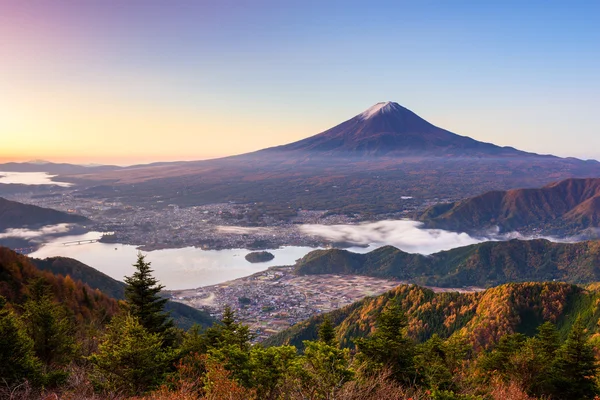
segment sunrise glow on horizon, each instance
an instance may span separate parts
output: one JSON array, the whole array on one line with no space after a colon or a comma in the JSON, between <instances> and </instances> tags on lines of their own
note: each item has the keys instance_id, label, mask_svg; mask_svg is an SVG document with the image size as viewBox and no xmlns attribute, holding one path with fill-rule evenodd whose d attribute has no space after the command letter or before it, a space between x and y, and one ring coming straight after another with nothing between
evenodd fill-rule
<instances>
[{"instance_id":1,"label":"sunrise glow on horizon","mask_svg":"<svg viewBox=\"0 0 600 400\"><path fill-rule=\"evenodd\" d=\"M478 140L540 153L600 159L600 121L596 115L600 105L600 52L600 2L504 2L492 5L474 1L452 2L429 2L289 1L177 1L143 0L88 2L7 0L0 3L0 162L41 159L59 162L126 164L213 158L252 151L295 141L318 133L356 115L379 101L396 101L437 126Z\"/></svg>"}]
</instances>

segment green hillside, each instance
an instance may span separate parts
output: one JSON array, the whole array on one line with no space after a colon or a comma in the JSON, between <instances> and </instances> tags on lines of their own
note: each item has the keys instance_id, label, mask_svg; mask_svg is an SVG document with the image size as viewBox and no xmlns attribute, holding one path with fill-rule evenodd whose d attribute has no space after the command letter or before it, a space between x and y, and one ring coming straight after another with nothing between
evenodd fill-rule
<instances>
[{"instance_id":1,"label":"green hillside","mask_svg":"<svg viewBox=\"0 0 600 400\"><path fill-rule=\"evenodd\" d=\"M408 321L407 334L419 343L436 334L443 338L458 336L466 337L475 349L486 348L495 343L504 335L518 332L532 336L539 325L546 321L554 322L563 336L570 329L576 317L581 316L586 327L593 333L599 330L597 323L600 317L600 289L597 284L586 288L564 283L528 283L506 284L476 293L465 293L451 292L435 293L431 290L414 285L402 285L391 291L376 297L369 297L338 310L306 320L268 339L264 345L290 344L302 348L302 340L316 340L318 327L327 315L336 328L336 334L342 345L352 347L354 338L367 336L374 329L376 317L390 304L398 304L406 314Z\"/></svg>"},{"instance_id":2,"label":"green hillside","mask_svg":"<svg viewBox=\"0 0 600 400\"><path fill-rule=\"evenodd\" d=\"M390 246L382 247L365 254L359 254L337 249L313 251L298 261L296 268L297 274L355 274L379 277L391 277L422 285L446 287L459 287L468 286L489 287L511 282L540 281L562 281L572 283L588 283L600 281L600 241L592 241L573 243L555 243L544 239L528 240L515 240L501 242L486 242L444 251L427 256L407 253Z\"/></svg>"}]
</instances>

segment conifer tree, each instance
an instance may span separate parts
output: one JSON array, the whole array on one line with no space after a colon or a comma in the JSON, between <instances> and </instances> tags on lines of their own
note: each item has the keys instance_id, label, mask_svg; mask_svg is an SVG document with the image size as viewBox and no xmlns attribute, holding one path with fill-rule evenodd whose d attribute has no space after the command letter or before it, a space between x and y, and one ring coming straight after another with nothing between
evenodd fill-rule
<instances>
[{"instance_id":1,"label":"conifer tree","mask_svg":"<svg viewBox=\"0 0 600 400\"><path fill-rule=\"evenodd\" d=\"M59 303L55 302L49 285L40 277L32 283L29 288L31 297L23 306L24 313L23 318L29 336L33 339L35 354L46 366L64 366L73 358L76 346L74 338L74 324L66 308Z\"/></svg>"},{"instance_id":2,"label":"conifer tree","mask_svg":"<svg viewBox=\"0 0 600 400\"><path fill-rule=\"evenodd\" d=\"M330 319L326 314L323 321L319 326L318 333L319 340L324 343L331 346L336 346L337 344L335 335L335 331Z\"/></svg>"},{"instance_id":3,"label":"conifer tree","mask_svg":"<svg viewBox=\"0 0 600 400\"><path fill-rule=\"evenodd\" d=\"M93 379L98 386L108 390L124 392L130 394L139 394L156 386L161 383L173 359L172 349L163 349L161 335L149 332L142 326L137 318L128 314L113 318L99 344L97 352L88 358L94 367Z\"/></svg>"},{"instance_id":4,"label":"conifer tree","mask_svg":"<svg viewBox=\"0 0 600 400\"><path fill-rule=\"evenodd\" d=\"M249 368L249 361L252 335L251 335L248 327L236 321L234 311L228 306L226 306L220 324L216 324L209 328L199 337L200 341L194 347L205 349L210 358L223 364L226 369L231 372L233 377L246 387L250 387L251 375Z\"/></svg>"},{"instance_id":5,"label":"conifer tree","mask_svg":"<svg viewBox=\"0 0 600 400\"><path fill-rule=\"evenodd\" d=\"M406 383L413 384L417 377L414 361L415 344L405 335L405 329L407 325L407 319L400 307L396 304L392 304L387 306L377 319L377 329L373 334L366 338L361 338L354 340L359 350L359 358L364 364L368 372L375 373L382 368L389 368L394 379L401 383Z\"/></svg>"},{"instance_id":6,"label":"conifer tree","mask_svg":"<svg viewBox=\"0 0 600 400\"><path fill-rule=\"evenodd\" d=\"M157 280L152 275L153 270L150 267L151 263L145 261L145 256L139 252L137 262L133 265L136 269L133 275L125 278L126 285L125 294L130 313L139 320L140 324L151 333L156 333L162 336L164 345L169 346L173 344L174 338L174 325L173 321L164 311L164 307L168 300L158 295L165 286L158 284Z\"/></svg>"},{"instance_id":7,"label":"conifer tree","mask_svg":"<svg viewBox=\"0 0 600 400\"><path fill-rule=\"evenodd\" d=\"M538 327L538 333L536 336L536 346L538 354L546 359L551 362L556 355L557 350L560 348L560 339L559 334L554 324L548 321Z\"/></svg>"},{"instance_id":8,"label":"conifer tree","mask_svg":"<svg viewBox=\"0 0 600 400\"><path fill-rule=\"evenodd\" d=\"M598 366L594 356L593 346L588 343L583 324L580 317L578 317L571 330L565 342L558 352L556 367L557 367L557 381L556 385L558 398L566 400L585 399L593 399L598 392L598 388L595 379L598 370Z\"/></svg>"},{"instance_id":9,"label":"conifer tree","mask_svg":"<svg viewBox=\"0 0 600 400\"><path fill-rule=\"evenodd\" d=\"M40 375L41 363L35 356L33 345L33 341L27 336L25 329L18 317L6 307L6 301L4 297L0 296L0 377L9 385L15 384L26 379L34 382Z\"/></svg>"}]
</instances>

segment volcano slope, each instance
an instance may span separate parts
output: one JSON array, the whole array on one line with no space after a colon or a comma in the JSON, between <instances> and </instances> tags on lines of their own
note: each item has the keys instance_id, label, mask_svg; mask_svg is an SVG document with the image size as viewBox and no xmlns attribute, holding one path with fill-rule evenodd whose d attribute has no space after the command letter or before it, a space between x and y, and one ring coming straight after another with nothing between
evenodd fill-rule
<instances>
[{"instance_id":1,"label":"volcano slope","mask_svg":"<svg viewBox=\"0 0 600 400\"><path fill-rule=\"evenodd\" d=\"M242 155L211 160L138 166L112 171L70 176L64 178L88 187L81 195L106 198L118 198L132 204L154 202L186 206L233 201L241 203L265 203L284 208L326 209L335 211L383 213L402 209L406 202L401 197L411 196L422 199L457 199L476 195L489 190L504 190L510 188L540 186L561 178L600 176L600 163L524 152L510 147L501 147L456 134L435 126L397 103L379 103L350 119L320 134L289 144Z\"/></svg>"}]
</instances>

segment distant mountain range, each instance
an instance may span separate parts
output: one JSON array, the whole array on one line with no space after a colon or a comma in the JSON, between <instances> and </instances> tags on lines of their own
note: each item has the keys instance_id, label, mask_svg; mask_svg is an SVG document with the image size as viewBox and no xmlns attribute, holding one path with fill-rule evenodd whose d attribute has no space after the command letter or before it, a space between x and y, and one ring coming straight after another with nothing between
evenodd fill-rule
<instances>
[{"instance_id":1,"label":"distant mountain range","mask_svg":"<svg viewBox=\"0 0 600 400\"><path fill-rule=\"evenodd\" d=\"M505 191L494 191L456 202L434 205L419 217L428 227L471 232L488 228L497 227L504 232L534 227L548 234L567 234L580 232L586 229L600 227L600 178L570 179L550 184L538 189L516 189Z\"/></svg>"},{"instance_id":2,"label":"distant mountain range","mask_svg":"<svg viewBox=\"0 0 600 400\"><path fill-rule=\"evenodd\" d=\"M114 165L83 165L64 163L54 163L42 160L35 160L27 162L18 162L0 163L0 172L45 172L51 174L61 175L80 174L115 170L122 168Z\"/></svg>"},{"instance_id":3,"label":"distant mountain range","mask_svg":"<svg viewBox=\"0 0 600 400\"><path fill-rule=\"evenodd\" d=\"M599 329L597 322L600 317L600 309L596 306L600 300L600 289L598 284L582 287L564 283L553 282L533 283L529 282L503 285L477 293L461 293L455 292L435 293L431 290L413 285L402 285L383 295L366 298L341 309L313 317L275 335L265 341L265 345L291 344L303 348L302 340L316 340L319 326L327 315L336 327L336 335L342 346L352 347L354 338L366 336L372 331L376 318L388 304L398 304L406 314L408 321L407 334L418 341L424 341L436 333L443 338L455 336L467 339L473 346L475 350L488 348L493 345L504 335L518 332L529 336L536 333L536 328L546 320L555 323L563 339L579 315L589 333L597 333Z\"/></svg>"},{"instance_id":4,"label":"distant mountain range","mask_svg":"<svg viewBox=\"0 0 600 400\"><path fill-rule=\"evenodd\" d=\"M530 153L479 141L437 127L397 103L387 102L377 104L349 120L322 133L297 142L242 155L204 161L169 163L123 168L117 171L91 172L68 177L69 181L88 187L84 195L108 198L119 198L134 204L153 200L185 206L232 201L244 203L265 203L287 208L325 209L342 212L361 212L384 213L402 209L405 203L402 197L412 197L420 199L456 199L477 195L485 191L541 186L557 180L575 177L600 177L600 162Z\"/></svg>"},{"instance_id":5,"label":"distant mountain range","mask_svg":"<svg viewBox=\"0 0 600 400\"><path fill-rule=\"evenodd\" d=\"M64 223L84 224L90 220L80 215L71 214L51 209L19 203L20 202L10 201L0 197L0 232L12 228L28 228L33 229L48 225L54 225Z\"/></svg>"},{"instance_id":6,"label":"distant mountain range","mask_svg":"<svg viewBox=\"0 0 600 400\"><path fill-rule=\"evenodd\" d=\"M486 242L439 252L428 256L408 253L391 246L385 246L362 255L345 250L333 249L312 251L297 262L295 268L297 274L352 274L400 279L412 283L430 286L449 287L463 287L468 286L489 287L510 282L537 281L560 281L572 283L588 283L600 281L600 241L590 241L574 243L554 243L544 239L528 240L514 240L499 242Z\"/></svg>"}]
</instances>

